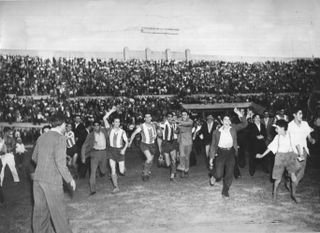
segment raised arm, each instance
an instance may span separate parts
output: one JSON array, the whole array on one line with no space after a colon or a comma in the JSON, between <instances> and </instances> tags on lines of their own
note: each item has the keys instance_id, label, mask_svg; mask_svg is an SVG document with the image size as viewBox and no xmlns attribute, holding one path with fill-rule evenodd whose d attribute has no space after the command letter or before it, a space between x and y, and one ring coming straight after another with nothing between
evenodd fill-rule
<instances>
[{"instance_id":1,"label":"raised arm","mask_svg":"<svg viewBox=\"0 0 320 233\"><path fill-rule=\"evenodd\" d=\"M236 124L233 124L233 128L234 127L236 131L238 131L245 128L246 126L247 128L248 123L246 118L243 115L238 108L234 108L234 111L238 116L240 120L240 123Z\"/></svg>"},{"instance_id":2,"label":"raised arm","mask_svg":"<svg viewBox=\"0 0 320 233\"><path fill-rule=\"evenodd\" d=\"M177 122L179 126L183 126L188 127L193 126L193 121L190 119L186 121L175 121Z\"/></svg>"},{"instance_id":3,"label":"raised arm","mask_svg":"<svg viewBox=\"0 0 320 233\"><path fill-rule=\"evenodd\" d=\"M106 128L110 128L110 125L108 121L109 116L117 110L116 106L113 106L111 110L107 111L106 112L105 116L103 118L104 124Z\"/></svg>"}]
</instances>

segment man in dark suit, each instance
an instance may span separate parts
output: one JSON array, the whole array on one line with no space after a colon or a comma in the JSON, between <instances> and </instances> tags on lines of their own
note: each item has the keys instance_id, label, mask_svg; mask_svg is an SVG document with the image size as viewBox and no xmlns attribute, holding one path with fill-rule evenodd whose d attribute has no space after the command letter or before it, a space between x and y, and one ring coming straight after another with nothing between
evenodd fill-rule
<instances>
[{"instance_id":1,"label":"man in dark suit","mask_svg":"<svg viewBox=\"0 0 320 233\"><path fill-rule=\"evenodd\" d=\"M83 123L82 123L80 115L76 115L75 117L75 121L73 129L74 134L76 143L77 153L79 155L81 154L81 150L82 146L85 141L88 134L88 133ZM89 160L84 163L82 163L80 157L82 156L79 156L78 159L78 174L80 178L85 178L85 177L90 165Z\"/></svg>"},{"instance_id":2,"label":"man in dark suit","mask_svg":"<svg viewBox=\"0 0 320 233\"><path fill-rule=\"evenodd\" d=\"M252 118L253 122L254 123L250 123L248 127L249 131L249 142L250 140L249 149L249 173L252 177L255 174L256 168L258 161L261 161L264 169L267 173L268 171L268 158L267 156L265 157L261 160L256 159L256 154L261 153L263 153L267 148L266 143L266 139L267 135L265 125L261 123L261 119L259 114L254 114Z\"/></svg>"},{"instance_id":3,"label":"man in dark suit","mask_svg":"<svg viewBox=\"0 0 320 233\"><path fill-rule=\"evenodd\" d=\"M214 167L211 174L210 181L210 185L214 185L215 181L223 178L223 183L222 196L225 198L229 198L229 189L232 183L233 178L234 174L235 158L238 152L237 131L246 127L247 126L247 122L245 118L241 112L235 107L234 111L240 119L240 124L232 124L229 116L225 115L222 121L223 125L219 129L215 130L213 134L212 141L209 152L210 158L210 166L213 167L213 160L215 159Z\"/></svg>"},{"instance_id":4,"label":"man in dark suit","mask_svg":"<svg viewBox=\"0 0 320 233\"><path fill-rule=\"evenodd\" d=\"M72 232L68 222L63 195L63 184L62 179L71 186L71 188L75 191L76 185L66 165L66 139L63 135L65 130L66 124L63 117L56 117L54 122L52 122L52 128L48 132L41 135L38 139L31 159L37 164L34 175L33 189L34 199L33 221L32 222L34 233L45 232L49 232L64 233Z\"/></svg>"},{"instance_id":5,"label":"man in dark suit","mask_svg":"<svg viewBox=\"0 0 320 233\"><path fill-rule=\"evenodd\" d=\"M216 129L217 124L218 123L214 122L214 119L212 115L208 115L207 117L207 121L203 124L202 125L200 130L198 134L200 135L200 138L202 138L204 147L207 158L209 158L209 153L210 145L212 141L212 135L215 129ZM201 136L202 134L202 137Z\"/></svg>"},{"instance_id":6,"label":"man in dark suit","mask_svg":"<svg viewBox=\"0 0 320 233\"><path fill-rule=\"evenodd\" d=\"M270 117L270 115L268 111L265 111L263 117L263 119L261 121L262 125L263 123L266 129L266 139L265 137L266 143L267 145L272 141L275 135L276 134L273 126L274 122L274 118Z\"/></svg>"}]
</instances>

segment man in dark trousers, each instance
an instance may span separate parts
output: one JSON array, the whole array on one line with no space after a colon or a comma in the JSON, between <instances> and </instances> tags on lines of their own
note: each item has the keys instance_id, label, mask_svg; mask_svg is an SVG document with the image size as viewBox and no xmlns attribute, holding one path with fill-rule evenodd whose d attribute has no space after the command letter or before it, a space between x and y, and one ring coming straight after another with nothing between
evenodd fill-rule
<instances>
[{"instance_id":1,"label":"man in dark trousers","mask_svg":"<svg viewBox=\"0 0 320 233\"><path fill-rule=\"evenodd\" d=\"M267 148L266 141L267 135L265 125L261 123L261 119L259 114L254 114L252 118L253 122L254 123L250 123L248 127L249 131L249 142L250 140L249 149L249 173L252 177L255 173L258 162L262 162L263 170L268 173L269 171L269 158L270 157L266 156L261 160L256 159L256 154L260 153L260 154L264 152Z\"/></svg>"},{"instance_id":2,"label":"man in dark trousers","mask_svg":"<svg viewBox=\"0 0 320 233\"><path fill-rule=\"evenodd\" d=\"M210 185L213 186L216 180L219 180L223 178L223 183L222 196L225 198L229 198L229 189L232 183L233 178L234 174L235 158L238 152L237 135L237 131L246 127L247 126L247 122L242 113L235 107L234 111L240 119L240 124L232 124L229 116L225 115L222 121L223 125L218 129L214 131L211 144L209 153L210 157L210 167L213 167L213 160L215 159L214 167L211 174L210 181Z\"/></svg>"},{"instance_id":3,"label":"man in dark trousers","mask_svg":"<svg viewBox=\"0 0 320 233\"><path fill-rule=\"evenodd\" d=\"M35 169L33 185L34 204L32 225L34 233L48 232L65 233L72 232L68 222L65 203L64 204L63 184L63 180L71 186L72 190L75 190L76 185L66 165L66 140L64 134L66 124L63 117L55 117L55 121L52 124L52 128L48 132L41 135L38 139L31 159L37 164Z\"/></svg>"},{"instance_id":4,"label":"man in dark trousers","mask_svg":"<svg viewBox=\"0 0 320 233\"><path fill-rule=\"evenodd\" d=\"M91 172L89 181L90 187L90 195L96 194L96 172L99 166L100 171L103 176L107 173L107 162L110 156L110 145L109 138L111 129L107 120L112 113L116 111L116 107L113 107L110 111L106 112L104 119L107 128L101 128L101 122L97 120L93 122L93 130L87 137L82 147L81 152L81 157L83 164L86 160L86 157L90 159Z\"/></svg>"},{"instance_id":5,"label":"man in dark trousers","mask_svg":"<svg viewBox=\"0 0 320 233\"><path fill-rule=\"evenodd\" d=\"M212 141L212 135L217 126L217 124L214 120L213 116L212 115L208 115L207 117L207 121L203 124L202 125L200 130L198 134L199 134L203 141L205 152L207 159L209 158L209 153L210 145ZM202 134L202 138L201 136Z\"/></svg>"},{"instance_id":6,"label":"man in dark trousers","mask_svg":"<svg viewBox=\"0 0 320 233\"><path fill-rule=\"evenodd\" d=\"M81 154L81 149L85 141L88 134L88 133L83 123L82 123L80 115L76 115L75 118L75 122L73 130L75 138L76 143L77 153L79 155ZM85 163L82 163L80 158L81 156L78 156L78 174L80 178L85 178L86 174L89 169L90 164L89 160L85 161Z\"/></svg>"}]
</instances>

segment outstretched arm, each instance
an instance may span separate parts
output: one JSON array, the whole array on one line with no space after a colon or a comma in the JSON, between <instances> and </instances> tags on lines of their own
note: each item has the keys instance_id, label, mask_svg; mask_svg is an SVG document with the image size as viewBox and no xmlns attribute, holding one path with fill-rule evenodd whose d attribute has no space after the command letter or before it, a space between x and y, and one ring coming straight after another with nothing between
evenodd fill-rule
<instances>
[{"instance_id":1,"label":"outstretched arm","mask_svg":"<svg viewBox=\"0 0 320 233\"><path fill-rule=\"evenodd\" d=\"M108 121L109 116L117 110L116 106L113 106L111 110L107 111L106 112L105 116L103 118L104 124L106 128L110 128L110 125Z\"/></svg>"},{"instance_id":2,"label":"outstretched arm","mask_svg":"<svg viewBox=\"0 0 320 233\"><path fill-rule=\"evenodd\" d=\"M270 149L266 149L266 150L263 154L259 154L259 152L256 156L256 158L262 158L266 155L271 151Z\"/></svg>"}]
</instances>

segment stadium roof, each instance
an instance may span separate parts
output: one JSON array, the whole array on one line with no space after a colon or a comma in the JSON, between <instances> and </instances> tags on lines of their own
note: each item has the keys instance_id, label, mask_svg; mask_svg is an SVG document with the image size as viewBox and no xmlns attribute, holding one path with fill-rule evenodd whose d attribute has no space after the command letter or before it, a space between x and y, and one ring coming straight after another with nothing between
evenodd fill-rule
<instances>
[{"instance_id":1,"label":"stadium roof","mask_svg":"<svg viewBox=\"0 0 320 233\"><path fill-rule=\"evenodd\" d=\"M232 109L236 107L239 108L247 108L252 107L257 113L261 113L263 112L265 108L258 104L256 104L252 102L241 102L239 103L226 103L206 104L182 104L183 108L187 110L196 110L200 111L211 110L215 111L226 110Z\"/></svg>"}]
</instances>

